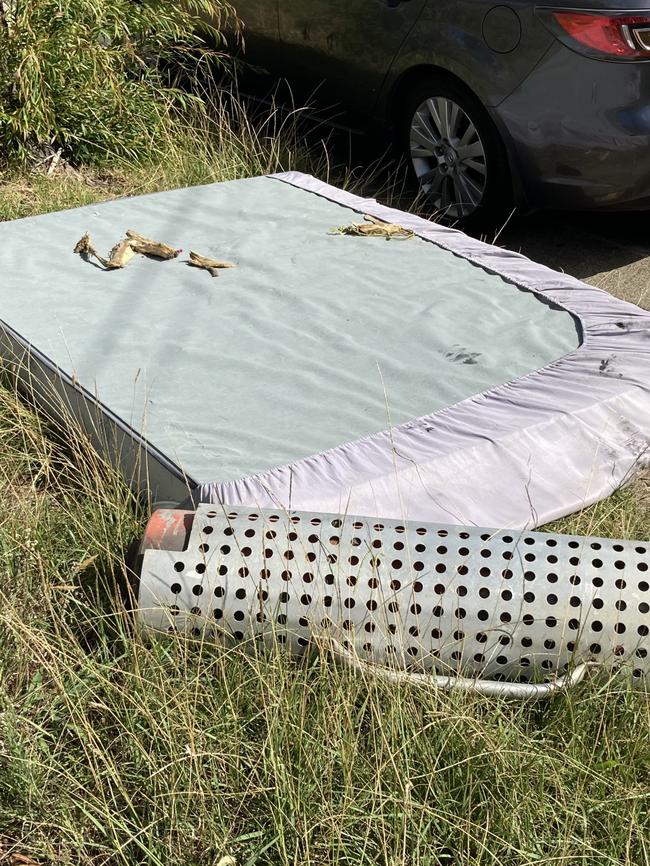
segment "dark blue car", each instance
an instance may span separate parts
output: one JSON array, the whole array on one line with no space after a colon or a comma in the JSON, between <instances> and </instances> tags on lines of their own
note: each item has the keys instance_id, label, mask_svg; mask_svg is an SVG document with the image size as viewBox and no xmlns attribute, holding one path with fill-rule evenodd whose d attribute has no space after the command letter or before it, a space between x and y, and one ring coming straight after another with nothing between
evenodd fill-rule
<instances>
[{"instance_id":1,"label":"dark blue car","mask_svg":"<svg viewBox=\"0 0 650 866\"><path fill-rule=\"evenodd\" d=\"M502 3L489 0L239 0L236 7L245 24L247 60L289 80L298 97L315 93L322 103L343 105L351 126L384 132L389 129L408 160L412 176L435 209L461 221L512 203L522 208L644 209L650 201L650 0L573 0L549 5L523 0Z\"/></svg>"}]
</instances>

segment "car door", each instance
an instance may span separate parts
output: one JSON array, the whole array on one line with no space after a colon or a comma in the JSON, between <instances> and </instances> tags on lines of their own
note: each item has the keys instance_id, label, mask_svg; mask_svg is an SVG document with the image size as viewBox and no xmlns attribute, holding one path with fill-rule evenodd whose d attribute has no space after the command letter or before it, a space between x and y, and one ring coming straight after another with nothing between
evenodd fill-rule
<instances>
[{"instance_id":1,"label":"car door","mask_svg":"<svg viewBox=\"0 0 650 866\"><path fill-rule=\"evenodd\" d=\"M413 27L428 0L279 0L279 28L283 47L282 58L283 72L296 86L302 99L308 93L316 93L317 101L343 101L346 106L363 115L371 114L383 81L402 43Z\"/></svg>"},{"instance_id":2,"label":"car door","mask_svg":"<svg viewBox=\"0 0 650 866\"><path fill-rule=\"evenodd\" d=\"M274 67L278 66L279 39L278 0L235 0L234 4L238 17L243 23L243 35L245 48L244 59L255 65Z\"/></svg>"}]
</instances>

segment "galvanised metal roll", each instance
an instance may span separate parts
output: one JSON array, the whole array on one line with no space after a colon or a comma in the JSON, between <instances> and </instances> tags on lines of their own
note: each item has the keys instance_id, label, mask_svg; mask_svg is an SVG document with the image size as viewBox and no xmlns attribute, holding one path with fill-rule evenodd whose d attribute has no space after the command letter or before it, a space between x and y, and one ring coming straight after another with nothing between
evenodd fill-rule
<instances>
[{"instance_id":1,"label":"galvanised metal roll","mask_svg":"<svg viewBox=\"0 0 650 866\"><path fill-rule=\"evenodd\" d=\"M138 619L145 630L159 634L184 631L199 637L226 636L238 641L259 638L287 645L298 655L314 640L327 642L354 667L401 674L422 681L433 677L438 685L468 684L494 683L563 682L579 667L578 680L588 665L627 671L635 684L643 684L650 672L650 543L562 535L404 522L353 516L200 506L195 512L155 511L142 544ZM526 687L511 686L492 691L526 695ZM551 689L529 686L528 694L543 696Z\"/></svg>"}]
</instances>

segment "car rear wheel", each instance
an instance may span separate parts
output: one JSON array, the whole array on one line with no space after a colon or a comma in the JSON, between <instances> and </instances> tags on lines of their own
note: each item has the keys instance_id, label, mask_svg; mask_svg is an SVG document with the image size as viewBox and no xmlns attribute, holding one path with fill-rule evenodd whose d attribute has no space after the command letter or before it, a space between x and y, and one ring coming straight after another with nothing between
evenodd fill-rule
<instances>
[{"instance_id":1,"label":"car rear wheel","mask_svg":"<svg viewBox=\"0 0 650 866\"><path fill-rule=\"evenodd\" d=\"M507 213L512 201L511 187L506 154L497 130L486 111L477 99L459 83L443 78L432 77L421 81L410 92L404 106L401 128L403 150L406 154L409 173L412 181L428 209L448 221L468 224L496 221Z\"/></svg>"}]
</instances>

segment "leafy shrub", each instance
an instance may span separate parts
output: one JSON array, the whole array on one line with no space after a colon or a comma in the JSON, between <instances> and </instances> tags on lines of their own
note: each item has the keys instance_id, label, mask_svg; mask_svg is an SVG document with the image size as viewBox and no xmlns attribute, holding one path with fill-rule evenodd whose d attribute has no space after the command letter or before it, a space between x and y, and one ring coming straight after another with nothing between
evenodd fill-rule
<instances>
[{"instance_id":1,"label":"leafy shrub","mask_svg":"<svg viewBox=\"0 0 650 866\"><path fill-rule=\"evenodd\" d=\"M72 160L97 162L109 156L138 160L155 150L174 108L199 99L171 86L165 68L171 64L188 66L215 61L223 64L225 40L222 34L228 24L237 33L237 17L228 0L167 0L0 0L0 152L5 159L23 159L47 145L62 149ZM198 34L199 19L212 22Z\"/></svg>"}]
</instances>

